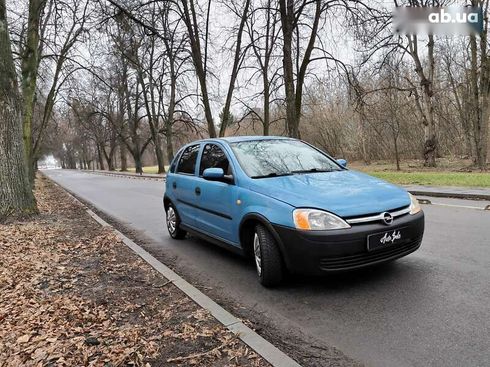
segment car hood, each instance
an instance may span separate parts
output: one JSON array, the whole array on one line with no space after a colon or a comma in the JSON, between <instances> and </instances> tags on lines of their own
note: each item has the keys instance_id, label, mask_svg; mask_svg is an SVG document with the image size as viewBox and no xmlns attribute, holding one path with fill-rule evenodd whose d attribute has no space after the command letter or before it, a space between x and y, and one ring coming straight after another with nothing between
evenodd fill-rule
<instances>
[{"instance_id":1,"label":"car hood","mask_svg":"<svg viewBox=\"0 0 490 367\"><path fill-rule=\"evenodd\" d=\"M274 198L287 203L295 207L306 207L322 209L343 217L352 217L378 213L410 205L410 199L407 192L403 189L379 179L359 172L348 170L330 172L305 174L257 179L253 180L251 190Z\"/></svg>"}]
</instances>

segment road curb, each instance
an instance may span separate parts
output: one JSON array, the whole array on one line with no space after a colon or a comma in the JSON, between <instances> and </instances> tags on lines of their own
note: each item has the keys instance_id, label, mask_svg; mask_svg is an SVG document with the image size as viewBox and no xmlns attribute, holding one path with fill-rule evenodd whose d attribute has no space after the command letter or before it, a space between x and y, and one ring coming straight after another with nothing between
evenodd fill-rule
<instances>
[{"instance_id":1,"label":"road curb","mask_svg":"<svg viewBox=\"0 0 490 367\"><path fill-rule=\"evenodd\" d=\"M183 278L133 241L127 237L95 213L76 197L72 192L53 181L49 177L45 176L56 185L60 187L85 208L85 211L98 223L103 227L110 228L120 238L123 243L153 268L160 273L201 307L209 311L212 316L226 328L237 336L246 344L274 367L301 367L301 365L247 326L238 318L222 307Z\"/></svg>"},{"instance_id":2,"label":"road curb","mask_svg":"<svg viewBox=\"0 0 490 367\"><path fill-rule=\"evenodd\" d=\"M418 195L421 196L433 197L450 198L465 199L486 200L490 200L490 195L485 194L467 193L463 193L449 192L451 193L438 192L419 190L413 190L407 189L410 193L416 196Z\"/></svg>"},{"instance_id":3,"label":"road curb","mask_svg":"<svg viewBox=\"0 0 490 367\"><path fill-rule=\"evenodd\" d=\"M110 171L97 171L83 170L79 170L80 172L94 174L109 176L118 177L123 177L133 179L144 179L164 181L167 177L163 175L160 176L143 174L141 175L129 173Z\"/></svg>"}]
</instances>

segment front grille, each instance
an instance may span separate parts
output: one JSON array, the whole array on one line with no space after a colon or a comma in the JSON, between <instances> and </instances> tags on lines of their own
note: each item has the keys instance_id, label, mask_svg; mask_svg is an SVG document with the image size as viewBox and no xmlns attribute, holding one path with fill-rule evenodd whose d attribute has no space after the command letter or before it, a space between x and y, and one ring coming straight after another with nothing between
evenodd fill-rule
<instances>
[{"instance_id":1,"label":"front grille","mask_svg":"<svg viewBox=\"0 0 490 367\"><path fill-rule=\"evenodd\" d=\"M416 250L420 245L422 238L417 239L404 245L391 247L381 250L370 252L364 251L366 252L346 256L322 258L320 261L320 268L323 270L341 270L358 267L372 263L379 262L386 260L398 258L406 255Z\"/></svg>"},{"instance_id":2,"label":"front grille","mask_svg":"<svg viewBox=\"0 0 490 367\"><path fill-rule=\"evenodd\" d=\"M352 225L363 224L372 222L376 222L381 221L382 223L385 213L391 214L393 220L404 216L408 214L410 210L410 206L406 206L404 207L396 208L385 212L367 215L360 217L348 217L344 218L348 224Z\"/></svg>"}]
</instances>

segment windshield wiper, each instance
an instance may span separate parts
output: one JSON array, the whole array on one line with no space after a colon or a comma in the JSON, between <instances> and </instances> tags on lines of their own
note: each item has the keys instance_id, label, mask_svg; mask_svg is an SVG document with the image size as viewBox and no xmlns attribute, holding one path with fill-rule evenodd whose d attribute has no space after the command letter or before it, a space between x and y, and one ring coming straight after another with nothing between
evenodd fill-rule
<instances>
[{"instance_id":1,"label":"windshield wiper","mask_svg":"<svg viewBox=\"0 0 490 367\"><path fill-rule=\"evenodd\" d=\"M302 170L298 170L292 171L290 172L294 174L307 173L316 173L327 172L331 172L335 170L331 169L325 169L313 168L312 169Z\"/></svg>"},{"instance_id":2,"label":"windshield wiper","mask_svg":"<svg viewBox=\"0 0 490 367\"><path fill-rule=\"evenodd\" d=\"M274 177L287 176L293 174L289 172L283 173L272 172L264 175L261 175L251 176L251 178L256 179L265 178Z\"/></svg>"}]
</instances>

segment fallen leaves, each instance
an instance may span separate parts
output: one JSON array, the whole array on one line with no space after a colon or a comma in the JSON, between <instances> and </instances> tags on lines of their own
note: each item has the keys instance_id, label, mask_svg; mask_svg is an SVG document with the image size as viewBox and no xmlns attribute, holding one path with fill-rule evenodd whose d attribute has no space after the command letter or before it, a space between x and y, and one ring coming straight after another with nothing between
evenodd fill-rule
<instances>
[{"instance_id":1,"label":"fallen leaves","mask_svg":"<svg viewBox=\"0 0 490 367\"><path fill-rule=\"evenodd\" d=\"M30 335L24 335L22 336L18 338L17 338L16 342L20 344L29 342L30 339Z\"/></svg>"},{"instance_id":2,"label":"fallen leaves","mask_svg":"<svg viewBox=\"0 0 490 367\"><path fill-rule=\"evenodd\" d=\"M262 366L267 364L230 332L226 330L207 312L198 306L122 244L112 231L98 226L85 212L84 208L45 178L38 178L36 194L41 215L28 221L0 225L0 366L147 366L156 365L242 366Z\"/></svg>"}]
</instances>

